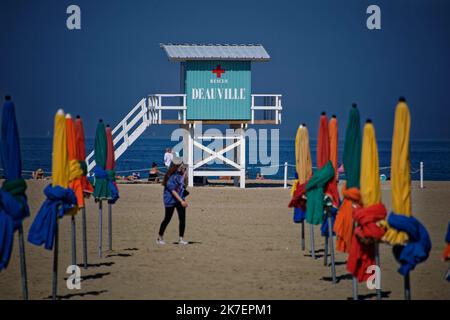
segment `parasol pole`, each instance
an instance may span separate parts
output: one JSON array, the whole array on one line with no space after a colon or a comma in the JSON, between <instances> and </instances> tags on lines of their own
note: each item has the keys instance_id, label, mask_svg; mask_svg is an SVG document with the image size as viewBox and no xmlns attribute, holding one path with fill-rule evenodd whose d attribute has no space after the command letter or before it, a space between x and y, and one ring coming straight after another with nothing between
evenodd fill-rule
<instances>
[{"instance_id":1,"label":"parasol pole","mask_svg":"<svg viewBox=\"0 0 450 320\"><path fill-rule=\"evenodd\" d=\"M53 264L52 285L52 300L56 300L57 298L57 285L58 265L58 254L59 234L59 225L58 219L59 221L58 214L56 215L55 230L54 250L53 255L54 253L53 260Z\"/></svg>"},{"instance_id":2,"label":"parasol pole","mask_svg":"<svg viewBox=\"0 0 450 320\"><path fill-rule=\"evenodd\" d=\"M98 242L98 251L100 259L102 256L102 201L100 198L99 203L99 232L98 237L99 235Z\"/></svg>"},{"instance_id":3,"label":"parasol pole","mask_svg":"<svg viewBox=\"0 0 450 320\"><path fill-rule=\"evenodd\" d=\"M108 236L109 250L112 251L112 204L110 203L108 203L108 217L109 215L108 224L108 230L109 228Z\"/></svg>"},{"instance_id":4,"label":"parasol pole","mask_svg":"<svg viewBox=\"0 0 450 320\"><path fill-rule=\"evenodd\" d=\"M87 269L88 267L87 247L87 240L86 221L86 209L84 206L82 209L82 227L83 245L83 257L84 269Z\"/></svg>"},{"instance_id":5,"label":"parasol pole","mask_svg":"<svg viewBox=\"0 0 450 320\"><path fill-rule=\"evenodd\" d=\"M76 224L75 217L76 216L72 215L71 218L72 244L72 265L76 266L77 265L76 260Z\"/></svg>"},{"instance_id":6,"label":"parasol pole","mask_svg":"<svg viewBox=\"0 0 450 320\"><path fill-rule=\"evenodd\" d=\"M332 215L331 211L329 207L327 207L326 212L327 210L328 222L328 233L329 247L331 262L331 266L332 282L334 283L338 282L336 280L335 260L334 249L332 223Z\"/></svg>"},{"instance_id":7,"label":"parasol pole","mask_svg":"<svg viewBox=\"0 0 450 320\"><path fill-rule=\"evenodd\" d=\"M411 300L410 280L410 273L408 272L404 277L404 296L405 300Z\"/></svg>"},{"instance_id":8,"label":"parasol pole","mask_svg":"<svg viewBox=\"0 0 450 320\"><path fill-rule=\"evenodd\" d=\"M375 259L376 265L378 268L379 271L380 269L380 265L379 246L379 242L376 241L374 244ZM377 286L376 291L376 296L377 300L381 300L382 299L381 286L381 279L376 278L376 282ZM377 276L377 277L381 276L381 271ZM380 287L378 289L378 283Z\"/></svg>"},{"instance_id":9,"label":"parasol pole","mask_svg":"<svg viewBox=\"0 0 450 320\"><path fill-rule=\"evenodd\" d=\"M301 223L301 245L302 251L305 251L305 232L304 219Z\"/></svg>"},{"instance_id":10,"label":"parasol pole","mask_svg":"<svg viewBox=\"0 0 450 320\"><path fill-rule=\"evenodd\" d=\"M358 300L358 283L356 277L353 276L352 279L352 288L353 296L353 300Z\"/></svg>"},{"instance_id":11,"label":"parasol pole","mask_svg":"<svg viewBox=\"0 0 450 320\"><path fill-rule=\"evenodd\" d=\"M356 277L354 275L352 278L352 286L353 300L358 300L358 281ZM353 229L352 234L354 231L354 230L356 222L354 222L353 225ZM353 207L356 208L356 206L357 205L353 204Z\"/></svg>"},{"instance_id":12,"label":"parasol pole","mask_svg":"<svg viewBox=\"0 0 450 320\"><path fill-rule=\"evenodd\" d=\"M324 253L324 266L327 266L328 264L328 236L325 236Z\"/></svg>"},{"instance_id":13,"label":"parasol pole","mask_svg":"<svg viewBox=\"0 0 450 320\"><path fill-rule=\"evenodd\" d=\"M312 224L310 224L310 245L311 255L313 259L316 259L315 255L315 251L314 234L314 225Z\"/></svg>"},{"instance_id":14,"label":"parasol pole","mask_svg":"<svg viewBox=\"0 0 450 320\"><path fill-rule=\"evenodd\" d=\"M23 298L24 300L28 300L28 295L27 274L26 267L25 248L23 232L23 227L21 223L18 230L19 243L20 257L20 266L21 270L22 286Z\"/></svg>"}]
</instances>

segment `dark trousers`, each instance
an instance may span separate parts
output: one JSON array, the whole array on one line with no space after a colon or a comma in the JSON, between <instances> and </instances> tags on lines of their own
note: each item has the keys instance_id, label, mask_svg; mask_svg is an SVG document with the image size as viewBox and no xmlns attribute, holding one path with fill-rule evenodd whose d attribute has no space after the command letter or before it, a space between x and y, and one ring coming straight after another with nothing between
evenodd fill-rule
<instances>
[{"instance_id":1,"label":"dark trousers","mask_svg":"<svg viewBox=\"0 0 450 320\"><path fill-rule=\"evenodd\" d=\"M179 222L179 235L180 237L184 237L185 228L186 210L179 202L176 206L172 207L165 207L165 217L160 226L159 233L161 237L163 236L166 228L169 223L170 222L174 212L175 208L176 208L178 214Z\"/></svg>"}]
</instances>

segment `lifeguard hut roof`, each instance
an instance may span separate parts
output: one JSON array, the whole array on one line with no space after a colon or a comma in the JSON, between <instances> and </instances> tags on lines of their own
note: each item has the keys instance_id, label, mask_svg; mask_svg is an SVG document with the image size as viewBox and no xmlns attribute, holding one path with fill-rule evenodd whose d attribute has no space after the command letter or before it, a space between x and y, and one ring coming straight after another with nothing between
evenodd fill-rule
<instances>
[{"instance_id":1,"label":"lifeguard hut roof","mask_svg":"<svg viewBox=\"0 0 450 320\"><path fill-rule=\"evenodd\" d=\"M251 61L264 62L270 60L270 56L262 45L258 44L172 44L160 44L167 54L170 61L204 60L222 60L245 61Z\"/></svg>"}]
</instances>

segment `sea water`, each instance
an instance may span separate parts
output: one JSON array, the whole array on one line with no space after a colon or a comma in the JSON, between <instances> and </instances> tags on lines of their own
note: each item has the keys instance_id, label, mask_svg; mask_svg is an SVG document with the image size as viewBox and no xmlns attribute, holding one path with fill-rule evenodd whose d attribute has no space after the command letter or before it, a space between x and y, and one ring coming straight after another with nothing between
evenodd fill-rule
<instances>
[{"instance_id":1,"label":"sea water","mask_svg":"<svg viewBox=\"0 0 450 320\"><path fill-rule=\"evenodd\" d=\"M419 180L419 172L420 162L424 162L424 180L450 180L450 141L412 141L410 147L412 180ZM150 168L154 161L162 168L164 152L167 147L172 147L177 143L167 139L151 137L141 137L117 160L116 169L120 175L127 175L138 170ZM46 172L51 172L51 158L52 138L21 138L24 177L30 177L32 171L41 168ZM269 165L280 166L278 171L275 175L265 178L284 179L284 163L288 161L288 177L293 178L295 174L295 139L280 139L278 163L273 163ZM378 143L380 167L380 173L390 177L391 141L381 139ZM255 178L260 171L260 167L265 165L257 164L246 165L249 178ZM316 157L316 141L311 139L311 154L314 166ZM86 139L86 150L88 154L93 150L94 139ZM339 163L342 163L343 141L339 142ZM209 167L222 168L226 165L213 164ZM146 178L147 172L141 171L141 176ZM270 145L268 150L270 158ZM248 151L247 153L247 164L248 162Z\"/></svg>"}]
</instances>

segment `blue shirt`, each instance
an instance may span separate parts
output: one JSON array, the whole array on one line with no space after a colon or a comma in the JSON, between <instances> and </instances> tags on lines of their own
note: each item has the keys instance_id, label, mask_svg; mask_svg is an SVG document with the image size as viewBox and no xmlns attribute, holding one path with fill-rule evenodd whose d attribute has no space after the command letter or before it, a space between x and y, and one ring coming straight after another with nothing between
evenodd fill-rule
<instances>
[{"instance_id":1,"label":"blue shirt","mask_svg":"<svg viewBox=\"0 0 450 320\"><path fill-rule=\"evenodd\" d=\"M172 191L176 191L180 197L184 200L185 200L184 191L185 190L184 177L182 173L180 172L176 172L170 176L165 187L164 188L163 198L164 206L167 207L171 207L175 206L178 202L178 200L173 196Z\"/></svg>"}]
</instances>

